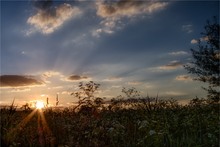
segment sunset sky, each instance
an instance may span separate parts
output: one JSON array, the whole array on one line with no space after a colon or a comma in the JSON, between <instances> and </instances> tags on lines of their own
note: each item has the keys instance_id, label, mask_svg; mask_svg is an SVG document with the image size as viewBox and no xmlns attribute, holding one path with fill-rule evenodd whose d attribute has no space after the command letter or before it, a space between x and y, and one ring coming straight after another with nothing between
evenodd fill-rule
<instances>
[{"instance_id":1,"label":"sunset sky","mask_svg":"<svg viewBox=\"0 0 220 147\"><path fill-rule=\"evenodd\" d=\"M44 100L49 97L50 103L54 105L56 96L58 93L61 106L67 106L78 100L69 94L77 90L79 82L93 81L102 85L96 95L111 98L120 95L123 87L129 88L134 86L144 96L148 95L154 98L158 93L160 98L175 98L181 100L191 99L197 97L203 97L207 94L200 88L205 84L191 80L193 75L189 75L183 66L191 60L190 48L196 48L197 39L204 40L200 33L204 31L204 26L207 20L215 16L219 17L219 1L150 1L134 1L130 0L124 1L88 1L78 0L74 1L70 0L62 1L20 1L4 0L0 2L1 6L1 56L0 60L1 70L1 92L0 105L10 104L15 97L15 103L19 105L39 99Z\"/></svg>"}]
</instances>

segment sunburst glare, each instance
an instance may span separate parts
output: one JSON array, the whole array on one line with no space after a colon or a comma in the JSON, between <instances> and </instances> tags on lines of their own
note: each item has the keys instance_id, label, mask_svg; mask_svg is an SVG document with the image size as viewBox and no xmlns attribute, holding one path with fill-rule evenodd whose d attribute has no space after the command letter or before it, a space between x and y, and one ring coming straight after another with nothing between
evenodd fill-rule
<instances>
[{"instance_id":1,"label":"sunburst glare","mask_svg":"<svg viewBox=\"0 0 220 147\"><path fill-rule=\"evenodd\" d=\"M44 102L40 101L37 101L35 107L37 108L35 109L40 109L44 108L45 104L44 106Z\"/></svg>"}]
</instances>

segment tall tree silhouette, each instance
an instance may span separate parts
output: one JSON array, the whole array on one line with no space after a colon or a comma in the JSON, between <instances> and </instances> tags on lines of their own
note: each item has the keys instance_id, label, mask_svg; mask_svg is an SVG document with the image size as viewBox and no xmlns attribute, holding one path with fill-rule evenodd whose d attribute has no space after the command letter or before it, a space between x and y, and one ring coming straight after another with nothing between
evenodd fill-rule
<instances>
[{"instance_id":1,"label":"tall tree silhouette","mask_svg":"<svg viewBox=\"0 0 220 147\"><path fill-rule=\"evenodd\" d=\"M219 102L220 90L219 88L220 84L220 51L219 47L220 43L219 38L219 28L220 26L218 21L216 17L213 17L213 20L211 21L208 20L205 26L204 27L205 31L201 33L202 37L201 38L197 40L197 46L195 49L191 49L192 56L193 58L191 62L185 65L184 66L187 71L195 76L194 80L202 81L203 82L208 83L208 87L207 88L203 87L202 88L208 92L208 98L215 101Z\"/></svg>"}]
</instances>

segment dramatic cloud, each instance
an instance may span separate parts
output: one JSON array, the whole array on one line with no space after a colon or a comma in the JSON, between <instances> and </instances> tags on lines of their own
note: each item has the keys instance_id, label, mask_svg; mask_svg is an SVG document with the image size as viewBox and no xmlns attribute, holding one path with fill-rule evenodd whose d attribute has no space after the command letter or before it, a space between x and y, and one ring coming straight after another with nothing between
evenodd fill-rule
<instances>
[{"instance_id":1,"label":"dramatic cloud","mask_svg":"<svg viewBox=\"0 0 220 147\"><path fill-rule=\"evenodd\" d=\"M48 84L51 83L51 79L53 82L54 79L58 80L58 81L63 79L65 76L61 74L61 73L57 71L51 71L53 70L49 71L46 71L42 73L38 73L42 76L40 76L43 81Z\"/></svg>"},{"instance_id":2,"label":"dramatic cloud","mask_svg":"<svg viewBox=\"0 0 220 147\"><path fill-rule=\"evenodd\" d=\"M182 96L186 95L186 93L175 91L169 91L165 92L165 95L172 96Z\"/></svg>"},{"instance_id":3,"label":"dramatic cloud","mask_svg":"<svg viewBox=\"0 0 220 147\"><path fill-rule=\"evenodd\" d=\"M188 53L184 51L175 51L177 52L172 52L168 54L171 55L176 56L183 55L187 55Z\"/></svg>"},{"instance_id":4,"label":"dramatic cloud","mask_svg":"<svg viewBox=\"0 0 220 147\"><path fill-rule=\"evenodd\" d=\"M198 39L193 39L191 40L191 44L195 44L199 42L199 41L204 42L209 40L208 36L204 36L206 37L202 37Z\"/></svg>"},{"instance_id":5,"label":"dramatic cloud","mask_svg":"<svg viewBox=\"0 0 220 147\"><path fill-rule=\"evenodd\" d=\"M169 64L162 66L157 67L158 70L171 70L176 69L182 67L182 63L178 61L171 61Z\"/></svg>"},{"instance_id":6,"label":"dramatic cloud","mask_svg":"<svg viewBox=\"0 0 220 147\"><path fill-rule=\"evenodd\" d=\"M13 88L15 89L11 90L11 92L17 93L30 91L30 88L26 88L20 89L22 88Z\"/></svg>"},{"instance_id":7,"label":"dramatic cloud","mask_svg":"<svg viewBox=\"0 0 220 147\"><path fill-rule=\"evenodd\" d=\"M96 37L100 37L100 34L102 33L111 34L115 32L112 30L111 29L113 28L109 28L105 27L106 28L100 28L92 31L92 35Z\"/></svg>"},{"instance_id":8,"label":"dramatic cloud","mask_svg":"<svg viewBox=\"0 0 220 147\"><path fill-rule=\"evenodd\" d=\"M49 78L53 76L62 76L60 77L64 76L60 73L56 71L47 71L43 73L42 76L46 78Z\"/></svg>"},{"instance_id":9,"label":"dramatic cloud","mask_svg":"<svg viewBox=\"0 0 220 147\"><path fill-rule=\"evenodd\" d=\"M62 91L61 94L66 95L71 95L72 93L72 91Z\"/></svg>"},{"instance_id":10,"label":"dramatic cloud","mask_svg":"<svg viewBox=\"0 0 220 147\"><path fill-rule=\"evenodd\" d=\"M182 28L182 30L188 33L192 33L193 31L192 27L194 26L191 25L183 25Z\"/></svg>"},{"instance_id":11,"label":"dramatic cloud","mask_svg":"<svg viewBox=\"0 0 220 147\"><path fill-rule=\"evenodd\" d=\"M193 39L191 40L191 44L195 44L199 42L197 41L199 40Z\"/></svg>"},{"instance_id":12,"label":"dramatic cloud","mask_svg":"<svg viewBox=\"0 0 220 147\"><path fill-rule=\"evenodd\" d=\"M129 85L135 85L133 86L139 85L144 83L137 81L134 81L126 83Z\"/></svg>"},{"instance_id":13,"label":"dramatic cloud","mask_svg":"<svg viewBox=\"0 0 220 147\"><path fill-rule=\"evenodd\" d=\"M68 81L72 81L81 80L88 79L88 77L84 76L74 75L72 75L67 78Z\"/></svg>"},{"instance_id":14,"label":"dramatic cloud","mask_svg":"<svg viewBox=\"0 0 220 147\"><path fill-rule=\"evenodd\" d=\"M65 3L57 7L52 9L50 6L52 5L48 2L49 3L43 3L46 5L41 4L41 2L38 6L38 9L37 14L34 15L28 18L27 23L33 25L36 29L40 31L44 34L48 34L52 33L65 23L64 22L75 16L79 15L81 12L81 10L79 8L73 7L69 4ZM29 34L34 32L33 30L29 30L27 33Z\"/></svg>"},{"instance_id":15,"label":"dramatic cloud","mask_svg":"<svg viewBox=\"0 0 220 147\"><path fill-rule=\"evenodd\" d=\"M104 18L109 17L124 17L124 16L128 17L132 17L132 16L144 13L150 14L154 12L162 9L167 6L168 3L166 2L145 1L137 1L129 0L125 1L123 0L119 0L121 1L113 2L97 2L97 15Z\"/></svg>"},{"instance_id":16,"label":"dramatic cloud","mask_svg":"<svg viewBox=\"0 0 220 147\"><path fill-rule=\"evenodd\" d=\"M104 33L111 34L114 32L114 29L118 29L122 27L124 25L121 20L123 18L129 18L137 16L143 14L147 14L149 15L159 10L161 10L165 8L168 4L168 2L164 2L146 1L137 1L129 0L123 1L125 0L121 0L117 1L99 1L96 3L97 9L97 15L102 18L104 19L101 23L102 27L98 29L93 31L93 35L95 36L99 36L100 33Z\"/></svg>"},{"instance_id":17,"label":"dramatic cloud","mask_svg":"<svg viewBox=\"0 0 220 147\"><path fill-rule=\"evenodd\" d=\"M168 71L175 70L184 66L183 65L181 62L177 61L172 61L166 65L159 66L155 67L148 68L149 71L154 72L159 72Z\"/></svg>"},{"instance_id":18,"label":"dramatic cloud","mask_svg":"<svg viewBox=\"0 0 220 147\"><path fill-rule=\"evenodd\" d=\"M175 79L179 81L186 81L184 82L192 81L192 78L190 76L186 75L180 75L175 78Z\"/></svg>"},{"instance_id":19,"label":"dramatic cloud","mask_svg":"<svg viewBox=\"0 0 220 147\"><path fill-rule=\"evenodd\" d=\"M118 77L110 77L108 78L103 80L103 81L112 82L118 81L122 81L122 78Z\"/></svg>"},{"instance_id":20,"label":"dramatic cloud","mask_svg":"<svg viewBox=\"0 0 220 147\"><path fill-rule=\"evenodd\" d=\"M36 79L32 76L15 75L14 75L1 75L0 78L0 87L23 87L28 86L43 85L44 83L45 82Z\"/></svg>"}]
</instances>

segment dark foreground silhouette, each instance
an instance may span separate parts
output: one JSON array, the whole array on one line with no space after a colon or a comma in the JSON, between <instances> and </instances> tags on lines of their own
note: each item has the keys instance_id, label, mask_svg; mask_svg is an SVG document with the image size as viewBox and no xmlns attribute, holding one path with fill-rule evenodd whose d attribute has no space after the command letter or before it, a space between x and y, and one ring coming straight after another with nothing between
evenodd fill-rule
<instances>
[{"instance_id":1,"label":"dark foreground silhouette","mask_svg":"<svg viewBox=\"0 0 220 147\"><path fill-rule=\"evenodd\" d=\"M113 99L108 105L102 103L101 99L96 99L93 104L86 103L79 106L62 110L53 110L49 108L42 110L32 110L18 111L12 107L7 109L1 109L1 146L5 147L10 146L63 146L68 147L77 146L89 146L94 147L113 146L131 147L138 146L142 147L151 146L202 146L219 146L219 103L213 103L206 100L196 99L192 100L188 105L181 106L174 99L166 100L162 100L146 98L133 99L132 97L127 99Z\"/></svg>"}]
</instances>

